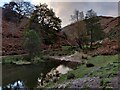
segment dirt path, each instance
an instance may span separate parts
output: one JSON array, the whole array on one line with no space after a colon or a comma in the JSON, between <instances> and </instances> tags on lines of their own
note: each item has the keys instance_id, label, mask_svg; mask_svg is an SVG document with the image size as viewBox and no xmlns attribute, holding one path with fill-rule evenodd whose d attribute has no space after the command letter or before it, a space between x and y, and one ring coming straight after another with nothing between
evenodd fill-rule
<instances>
[{"instance_id":1,"label":"dirt path","mask_svg":"<svg viewBox=\"0 0 120 90\"><path fill-rule=\"evenodd\" d=\"M82 57L83 56L87 57L87 55L83 53L80 53L76 51L74 54L67 56L51 56L48 58L53 59L63 61L68 61L72 62L83 63L84 60L84 64L86 62L85 58L83 61Z\"/></svg>"}]
</instances>

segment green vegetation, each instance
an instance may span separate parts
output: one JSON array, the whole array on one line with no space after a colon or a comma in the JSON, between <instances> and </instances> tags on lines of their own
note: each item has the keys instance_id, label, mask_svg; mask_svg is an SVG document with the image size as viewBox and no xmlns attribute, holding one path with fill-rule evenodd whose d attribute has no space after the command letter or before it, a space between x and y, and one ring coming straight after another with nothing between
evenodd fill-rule
<instances>
[{"instance_id":1,"label":"green vegetation","mask_svg":"<svg viewBox=\"0 0 120 90\"><path fill-rule=\"evenodd\" d=\"M30 58L37 56L39 53L40 55L40 39L37 33L33 30L28 30L27 32L26 30L24 37L25 35L24 44L25 47L29 53L29 57L32 57Z\"/></svg>"},{"instance_id":2,"label":"green vegetation","mask_svg":"<svg viewBox=\"0 0 120 90\"><path fill-rule=\"evenodd\" d=\"M61 19L58 18L60 17L56 17L55 12L54 14L53 9L49 9L48 7L49 6L45 4L41 4L36 6L36 10L34 10L33 14L31 16L29 23L28 29L35 29L36 31L42 39L42 42L47 45L50 45L55 43L58 38L58 34L57 36L58 33L61 29Z\"/></svg>"},{"instance_id":3,"label":"green vegetation","mask_svg":"<svg viewBox=\"0 0 120 90\"><path fill-rule=\"evenodd\" d=\"M2 57L2 62L3 66L5 64L14 64L18 65L29 64L38 64L42 62L46 62L47 58L48 59L46 55L46 57L36 56L32 58L31 58L27 55L23 55L25 56L8 56Z\"/></svg>"},{"instance_id":4,"label":"green vegetation","mask_svg":"<svg viewBox=\"0 0 120 90\"><path fill-rule=\"evenodd\" d=\"M12 64L16 61L22 60L24 59L20 56L5 56L7 57L3 57L2 60L2 64Z\"/></svg>"},{"instance_id":5,"label":"green vegetation","mask_svg":"<svg viewBox=\"0 0 120 90\"><path fill-rule=\"evenodd\" d=\"M101 40L104 38L104 33L101 27L99 20L100 20L99 17L98 17L96 12L91 9L92 10L88 10L87 12L85 21L86 23L87 32L90 37L88 38L90 38L89 42L91 43L91 49L92 47L92 43L96 41Z\"/></svg>"},{"instance_id":6,"label":"green vegetation","mask_svg":"<svg viewBox=\"0 0 120 90\"><path fill-rule=\"evenodd\" d=\"M43 52L43 55L46 56L62 56L74 54L75 51L80 49L79 48L78 46L73 46L65 45L67 46L63 45L65 46L61 46L61 49L55 50L48 50Z\"/></svg>"},{"instance_id":7,"label":"green vegetation","mask_svg":"<svg viewBox=\"0 0 120 90\"><path fill-rule=\"evenodd\" d=\"M88 68L85 64L83 65L78 66L77 68L71 71L70 71L66 74L62 75L58 81L57 81L56 85L61 84L59 83L64 83L69 81L72 80L67 78L70 74L71 76L71 73L75 76L74 79L77 78L81 78L85 76L86 74L88 77L92 77L97 76L101 78L101 85L107 85L105 84L110 82L108 81L110 81L112 77L116 76L118 71L118 66L119 68L120 64L116 62L118 62L118 55L110 55L106 56L100 56L92 57L92 58L88 60L88 62L93 64L96 66ZM47 87L54 87L54 83L50 83L45 86Z\"/></svg>"},{"instance_id":8,"label":"green vegetation","mask_svg":"<svg viewBox=\"0 0 120 90\"><path fill-rule=\"evenodd\" d=\"M110 80L117 75L118 67L119 65L120 67L120 63L118 63L118 55L110 55L104 56L102 55L98 55L99 52L97 53L98 57L93 55L94 57L90 56L88 56L93 54L90 53L94 53L90 50L94 49L94 50L103 45L98 41L104 39L104 34L105 34L102 29L100 23L100 19L97 15L92 9L87 11L86 16L86 18L84 18L84 14L78 10L75 11L74 15L71 16L72 19L77 21L78 22L82 19L81 24L77 23L76 24L75 28L77 28L77 34L73 34L77 36L74 37L74 39L71 39L71 43L70 43L66 33L62 33L64 34L62 36L60 32L61 30L61 19L55 15L55 13L52 9L48 8L48 5L44 4L37 5L35 6L31 4L28 2L15 2L13 1L9 3L4 5L4 10L3 14L4 18L8 21L13 22L18 24L18 27L26 29L24 35L24 44L23 44L25 48L27 53L26 54L28 55L12 56L7 56L3 57L2 62L4 64L14 64L18 65L29 64L38 64L41 62L48 62L49 64L49 58L47 57L52 56L68 56L71 59L83 60L83 63L81 60L81 65L70 71L66 74L60 76L59 81L55 80L55 82L51 82L45 85L45 87L53 87L58 84L70 81L78 78L89 77L100 77L101 81L100 84L105 87L109 85ZM119 35L117 33L118 31L119 24L112 28L110 32L108 33L107 37L111 38L115 38ZM22 27L19 26L20 22L20 20L25 18L27 22L26 26ZM10 50L15 49L16 49L17 45L11 46L13 45L6 45L8 49L10 46ZM76 46L72 45L72 40L76 41ZM21 51L23 50L24 52L24 48L19 47ZM15 38L12 33L11 35L12 39ZM18 39L18 40L22 37L17 37ZM77 53L74 51L80 51L79 53L77 52ZM88 85L84 87L88 88ZM92 65L93 66L88 66L88 65ZM74 32L74 27L73 30ZM63 43L65 44L60 44Z\"/></svg>"}]
</instances>

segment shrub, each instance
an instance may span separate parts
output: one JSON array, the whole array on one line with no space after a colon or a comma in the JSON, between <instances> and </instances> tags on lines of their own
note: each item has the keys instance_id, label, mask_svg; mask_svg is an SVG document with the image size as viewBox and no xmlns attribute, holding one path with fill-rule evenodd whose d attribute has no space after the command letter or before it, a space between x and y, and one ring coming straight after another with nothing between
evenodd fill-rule
<instances>
[{"instance_id":1,"label":"shrub","mask_svg":"<svg viewBox=\"0 0 120 90\"><path fill-rule=\"evenodd\" d=\"M26 49L29 53L29 56L32 57L33 57L39 54L40 52L40 38L38 34L37 35L36 31L32 30L27 30L24 35L25 37L24 41L24 45Z\"/></svg>"}]
</instances>

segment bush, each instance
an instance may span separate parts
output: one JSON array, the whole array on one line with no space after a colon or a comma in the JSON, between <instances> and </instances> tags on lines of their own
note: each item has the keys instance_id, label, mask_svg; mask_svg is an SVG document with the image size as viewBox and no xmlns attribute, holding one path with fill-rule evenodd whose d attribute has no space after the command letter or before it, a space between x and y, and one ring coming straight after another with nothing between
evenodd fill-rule
<instances>
[{"instance_id":1,"label":"bush","mask_svg":"<svg viewBox=\"0 0 120 90\"><path fill-rule=\"evenodd\" d=\"M79 49L77 46L62 46L62 51L63 49L64 53L68 54L67 53L69 54L70 52L70 54L75 53L73 52Z\"/></svg>"},{"instance_id":2,"label":"bush","mask_svg":"<svg viewBox=\"0 0 120 90\"><path fill-rule=\"evenodd\" d=\"M40 59L42 58L37 56L32 59L34 63L43 62L43 59Z\"/></svg>"},{"instance_id":3,"label":"bush","mask_svg":"<svg viewBox=\"0 0 120 90\"><path fill-rule=\"evenodd\" d=\"M22 60L23 60L23 57L19 56L5 56L7 57L3 57L2 60L2 64L12 64L17 61Z\"/></svg>"},{"instance_id":4,"label":"bush","mask_svg":"<svg viewBox=\"0 0 120 90\"><path fill-rule=\"evenodd\" d=\"M23 59L27 61L31 61L31 57L28 56L30 55L26 55L22 57L24 58Z\"/></svg>"},{"instance_id":5,"label":"bush","mask_svg":"<svg viewBox=\"0 0 120 90\"><path fill-rule=\"evenodd\" d=\"M25 37L24 41L24 45L27 50L29 53L29 55L31 58L39 54L40 52L40 38L38 34L37 35L36 31L32 30L27 30L24 35Z\"/></svg>"}]
</instances>

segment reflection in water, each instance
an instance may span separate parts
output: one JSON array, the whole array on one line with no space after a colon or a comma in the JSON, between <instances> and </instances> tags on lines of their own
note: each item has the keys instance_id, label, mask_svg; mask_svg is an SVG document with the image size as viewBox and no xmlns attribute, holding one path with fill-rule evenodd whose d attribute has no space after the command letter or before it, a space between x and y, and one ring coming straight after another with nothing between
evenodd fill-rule
<instances>
[{"instance_id":1,"label":"reflection in water","mask_svg":"<svg viewBox=\"0 0 120 90\"><path fill-rule=\"evenodd\" d=\"M36 87L39 87L44 86L42 85L49 83L47 82L52 82L56 83L58 79L59 79L61 74L65 74L69 71L72 70L72 69L68 67L63 65L59 65L58 67L54 68L49 72L48 72L45 76L44 78L42 72L39 78L38 76L38 80L37 78L38 82L38 86Z\"/></svg>"},{"instance_id":2,"label":"reflection in water","mask_svg":"<svg viewBox=\"0 0 120 90\"><path fill-rule=\"evenodd\" d=\"M40 73L43 73L44 75L49 72L50 72L51 69L56 67L59 65L55 63L45 62L46 63L42 63L33 65L24 65L20 66L16 65L3 65L2 72L3 70L2 77L3 75L2 82L3 87L5 87L10 84L12 84L19 80L25 81L24 82L25 86L29 88L36 87L37 85L37 79L40 75Z\"/></svg>"},{"instance_id":3,"label":"reflection in water","mask_svg":"<svg viewBox=\"0 0 120 90\"><path fill-rule=\"evenodd\" d=\"M3 65L2 68L3 73L2 74L3 78L1 79L3 79L2 82L3 87L14 88L18 87L23 88L29 88L36 87L38 86L38 82L41 82L41 78L43 83L45 82L46 83L52 81L52 82L56 82L56 80L60 78L58 77L62 74L64 74L71 70L72 70L72 64L71 64L68 62L60 62L50 61L46 61L48 62L41 63L34 65L24 65L20 66L16 65ZM71 68L67 67L67 66L71 66L71 67ZM42 76L41 74L42 72ZM12 90L14 90L13 88Z\"/></svg>"},{"instance_id":4,"label":"reflection in water","mask_svg":"<svg viewBox=\"0 0 120 90\"><path fill-rule=\"evenodd\" d=\"M12 84L7 85L6 89L7 88L8 88L12 90L21 89L23 89L24 90L25 86L24 82L20 80L18 81L17 81Z\"/></svg>"},{"instance_id":5,"label":"reflection in water","mask_svg":"<svg viewBox=\"0 0 120 90\"><path fill-rule=\"evenodd\" d=\"M56 69L58 71L60 72L58 73L65 74L69 71L72 70L72 69L68 67L63 65L59 65Z\"/></svg>"}]
</instances>

